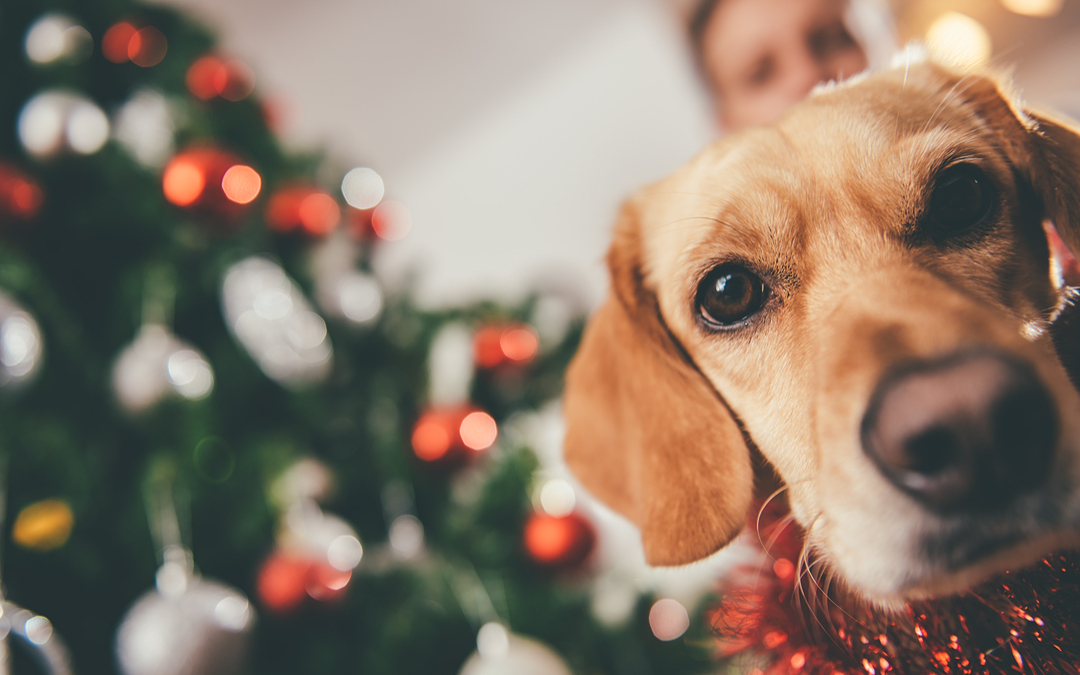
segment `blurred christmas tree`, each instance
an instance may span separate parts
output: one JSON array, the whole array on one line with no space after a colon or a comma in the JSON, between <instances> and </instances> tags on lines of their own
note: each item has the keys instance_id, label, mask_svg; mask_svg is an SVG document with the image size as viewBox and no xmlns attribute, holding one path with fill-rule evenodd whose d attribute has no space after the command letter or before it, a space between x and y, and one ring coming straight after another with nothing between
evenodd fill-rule
<instances>
[{"instance_id":1,"label":"blurred christmas tree","mask_svg":"<svg viewBox=\"0 0 1080 675\"><path fill-rule=\"evenodd\" d=\"M384 198L382 180L368 168L347 172L340 191L318 185L319 158L287 156L276 141L246 65L216 54L209 33L171 10L119 1L52 4L28 0L0 7L0 130L0 441L8 512L2 576L6 599L41 615L5 608L13 670L27 672L62 667L61 637L75 672L178 673L689 673L710 671L710 639L701 621L665 629L679 640L658 641L648 621L652 598L634 591L624 615L598 620L589 557L596 536L560 480L547 485L546 513L534 497L543 486L526 421L559 396L562 372L575 346L581 322L567 298L544 293L517 307L477 306L446 312L420 312L404 294L387 293L371 273L369 259L379 240L402 236L409 222L406 207Z\"/></svg>"}]
</instances>

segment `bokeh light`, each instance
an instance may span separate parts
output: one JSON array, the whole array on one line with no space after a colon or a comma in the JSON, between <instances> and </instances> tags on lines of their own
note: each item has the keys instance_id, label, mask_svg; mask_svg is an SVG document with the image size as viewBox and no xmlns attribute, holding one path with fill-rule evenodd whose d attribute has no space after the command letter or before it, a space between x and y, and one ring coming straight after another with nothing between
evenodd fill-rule
<instances>
[{"instance_id":1,"label":"bokeh light","mask_svg":"<svg viewBox=\"0 0 1080 675\"><path fill-rule=\"evenodd\" d=\"M1062 8L1064 0L1002 0L1002 4L1011 11L1022 15L1038 17L1049 17L1057 15Z\"/></svg>"},{"instance_id":2,"label":"bokeh light","mask_svg":"<svg viewBox=\"0 0 1080 675\"><path fill-rule=\"evenodd\" d=\"M989 33L978 21L966 15L955 12L947 12L934 21L927 30L926 35L927 48L936 57L962 68L975 68L988 62L991 55L991 43Z\"/></svg>"},{"instance_id":3,"label":"bokeh light","mask_svg":"<svg viewBox=\"0 0 1080 675\"><path fill-rule=\"evenodd\" d=\"M546 482L541 489L539 498L541 506L547 514L556 517L562 517L572 513L576 505L576 497L573 487L566 481L562 479L553 479Z\"/></svg>"},{"instance_id":4,"label":"bokeh light","mask_svg":"<svg viewBox=\"0 0 1080 675\"><path fill-rule=\"evenodd\" d=\"M74 515L71 508L66 502L56 499L47 499L26 506L19 513L12 528L12 539L18 545L25 548L44 552L55 549L63 545L69 538L74 525Z\"/></svg>"},{"instance_id":5,"label":"bokeh light","mask_svg":"<svg viewBox=\"0 0 1080 675\"><path fill-rule=\"evenodd\" d=\"M206 185L206 178L203 167L190 158L183 156L178 156L167 165L163 174L163 188L166 199L177 206L187 206L192 204L201 196Z\"/></svg>"},{"instance_id":6,"label":"bokeh light","mask_svg":"<svg viewBox=\"0 0 1080 675\"><path fill-rule=\"evenodd\" d=\"M33 317L7 296L0 292L0 389L14 390L31 382L39 370L43 360L43 343L39 327Z\"/></svg>"},{"instance_id":7,"label":"bokeh light","mask_svg":"<svg viewBox=\"0 0 1080 675\"><path fill-rule=\"evenodd\" d=\"M342 534L335 538L327 548L327 560L332 567L340 571L350 571L358 566L363 556L363 548L358 538L348 534Z\"/></svg>"},{"instance_id":8,"label":"bokeh light","mask_svg":"<svg viewBox=\"0 0 1080 675\"><path fill-rule=\"evenodd\" d=\"M536 353L539 345L538 338L534 330L527 326L510 327L503 332L500 338L500 346L506 357L514 361L522 362L530 360Z\"/></svg>"},{"instance_id":9,"label":"bokeh light","mask_svg":"<svg viewBox=\"0 0 1080 675\"><path fill-rule=\"evenodd\" d=\"M494 368L507 364L523 364L532 360L538 351L539 339L535 330L527 324L519 324L501 325L497 324L483 327L474 335L474 359L481 368Z\"/></svg>"},{"instance_id":10,"label":"bokeh light","mask_svg":"<svg viewBox=\"0 0 1080 675\"><path fill-rule=\"evenodd\" d=\"M174 107L160 91L147 88L138 89L120 108L114 118L115 126L115 138L137 161L149 168L159 168L167 161L174 151L174 134L176 130L179 113L174 112Z\"/></svg>"},{"instance_id":11,"label":"bokeh light","mask_svg":"<svg viewBox=\"0 0 1080 675\"><path fill-rule=\"evenodd\" d=\"M166 369L169 380L179 394L185 398L192 400L196 400L207 397L214 385L214 376L209 364L199 353L192 349L179 349L169 356L166 363Z\"/></svg>"},{"instance_id":12,"label":"bokeh light","mask_svg":"<svg viewBox=\"0 0 1080 675\"><path fill-rule=\"evenodd\" d=\"M39 158L51 157L66 148L81 154L91 154L99 150L108 139L110 128L108 119L99 107L81 95L61 90L49 90L34 96L22 108L17 125L20 141L29 153Z\"/></svg>"},{"instance_id":13,"label":"bokeh light","mask_svg":"<svg viewBox=\"0 0 1080 675\"><path fill-rule=\"evenodd\" d=\"M327 194L320 192L316 192L304 198L298 206L298 214L301 225L308 233L319 236L327 234L335 229L340 221L340 208L335 200Z\"/></svg>"},{"instance_id":14,"label":"bokeh light","mask_svg":"<svg viewBox=\"0 0 1080 675\"><path fill-rule=\"evenodd\" d=\"M341 189L346 202L355 208L363 210L376 207L383 198L385 191L384 182L377 172L369 168L360 167L350 170L343 179Z\"/></svg>"},{"instance_id":15,"label":"bokeh light","mask_svg":"<svg viewBox=\"0 0 1080 675\"><path fill-rule=\"evenodd\" d=\"M452 441L451 434L442 419L434 416L426 416L418 422L413 431L411 441L415 454L421 459L427 461L435 461L445 456L450 449Z\"/></svg>"},{"instance_id":16,"label":"bokeh light","mask_svg":"<svg viewBox=\"0 0 1080 675\"><path fill-rule=\"evenodd\" d=\"M108 29L102 39L102 52L106 59L115 63L123 63L129 60L129 46L138 29L129 22L123 21L115 24Z\"/></svg>"},{"instance_id":17,"label":"bokeh light","mask_svg":"<svg viewBox=\"0 0 1080 675\"><path fill-rule=\"evenodd\" d=\"M222 181L222 188L227 198L238 204L248 204L257 197L261 189L261 176L252 167L244 165L234 165L225 172Z\"/></svg>"},{"instance_id":18,"label":"bokeh light","mask_svg":"<svg viewBox=\"0 0 1080 675\"><path fill-rule=\"evenodd\" d=\"M227 60L215 55L206 55L196 60L188 69L185 79L186 86L193 95L202 100L209 100L219 96L230 101L239 101L251 94L255 85L255 75L251 68L241 61L234 59Z\"/></svg>"},{"instance_id":19,"label":"bokeh light","mask_svg":"<svg viewBox=\"0 0 1080 675\"><path fill-rule=\"evenodd\" d=\"M497 438L497 426L495 421L489 414L480 411L469 413L460 423L460 434L463 444L473 450L480 451L489 448Z\"/></svg>"},{"instance_id":20,"label":"bokeh light","mask_svg":"<svg viewBox=\"0 0 1080 675\"><path fill-rule=\"evenodd\" d=\"M25 40L25 51L30 60L38 64L48 64L63 59L77 59L85 57L92 51L93 41L88 31L67 15L55 13L50 13L43 16L32 24L27 33Z\"/></svg>"},{"instance_id":21,"label":"bokeh light","mask_svg":"<svg viewBox=\"0 0 1080 675\"><path fill-rule=\"evenodd\" d=\"M384 201L377 206L372 213L371 220L371 225L376 235L385 240L392 241L404 238L412 228L412 213L404 204L394 201Z\"/></svg>"},{"instance_id":22,"label":"bokeh light","mask_svg":"<svg viewBox=\"0 0 1080 675\"><path fill-rule=\"evenodd\" d=\"M381 287L375 279L369 275L353 271L343 276L337 283L337 301L342 314L350 321L357 324L364 324L369 323L377 319L381 313L383 305L383 299Z\"/></svg>"},{"instance_id":23,"label":"bokeh light","mask_svg":"<svg viewBox=\"0 0 1080 675\"><path fill-rule=\"evenodd\" d=\"M422 552L424 545L424 528L419 519L410 514L404 514L394 519L389 529L388 536L390 545L396 555L402 558L409 559L414 558Z\"/></svg>"},{"instance_id":24,"label":"bokeh light","mask_svg":"<svg viewBox=\"0 0 1080 675\"><path fill-rule=\"evenodd\" d=\"M655 637L662 641L672 641L682 636L689 627L689 614L683 605L674 599L667 598L656 601L651 608L649 614L649 624Z\"/></svg>"},{"instance_id":25,"label":"bokeh light","mask_svg":"<svg viewBox=\"0 0 1080 675\"><path fill-rule=\"evenodd\" d=\"M167 40L164 34L156 28L149 26L136 31L131 37L128 43L127 56L132 62L141 67L153 67L163 60L167 52Z\"/></svg>"},{"instance_id":26,"label":"bokeh light","mask_svg":"<svg viewBox=\"0 0 1080 675\"><path fill-rule=\"evenodd\" d=\"M509 651L509 634L504 626L496 622L490 622L483 625L477 633L477 651L481 658L491 660L497 660L505 658Z\"/></svg>"},{"instance_id":27,"label":"bokeh light","mask_svg":"<svg viewBox=\"0 0 1080 675\"><path fill-rule=\"evenodd\" d=\"M19 220L30 220L37 215L44 201L44 195L40 187L32 179L13 167L0 162L0 221L4 220L9 217Z\"/></svg>"},{"instance_id":28,"label":"bokeh light","mask_svg":"<svg viewBox=\"0 0 1080 675\"><path fill-rule=\"evenodd\" d=\"M108 140L110 129L108 118L98 106L86 100L82 100L74 103L69 112L66 127L66 132L68 143L75 152L88 155L97 152Z\"/></svg>"},{"instance_id":29,"label":"bokeh light","mask_svg":"<svg viewBox=\"0 0 1080 675\"><path fill-rule=\"evenodd\" d=\"M593 549L596 537L594 530L590 523L577 513L573 513L558 517L541 512L534 512L526 523L523 534L524 547L535 562L548 567L573 567L582 563L589 555Z\"/></svg>"}]
</instances>

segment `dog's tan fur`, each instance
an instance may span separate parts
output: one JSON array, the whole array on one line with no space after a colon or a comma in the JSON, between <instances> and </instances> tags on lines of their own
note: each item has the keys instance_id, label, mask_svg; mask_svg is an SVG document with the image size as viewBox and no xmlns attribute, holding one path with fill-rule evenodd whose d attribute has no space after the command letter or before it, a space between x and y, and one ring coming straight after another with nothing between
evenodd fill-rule
<instances>
[{"instance_id":1,"label":"dog's tan fur","mask_svg":"<svg viewBox=\"0 0 1080 675\"><path fill-rule=\"evenodd\" d=\"M655 565L683 565L716 551L740 532L751 505L754 478L748 442L759 450L787 487L790 506L813 548L857 593L884 605L961 590L993 571L1032 560L1052 546L1074 543L1080 519L1080 401L1045 331L1063 298L1051 279L1042 220L1051 219L1071 249L1080 252L1080 135L1061 122L1022 110L999 80L985 75L960 74L930 63L916 63L816 92L775 125L719 141L673 176L639 193L624 206L608 257L611 296L591 321L566 379L567 462L591 492L639 525L647 559ZM964 525L931 513L886 481L860 448L859 424L875 384L897 364L978 346L991 346L1031 365L1055 400L1062 426L1050 480L1062 496L1059 523L1024 530L1023 539L956 570L926 558L919 542ZM912 233L938 170L957 158L977 164L998 185L1000 205L990 235L970 246L950 247L919 240ZM747 325L734 331L711 332L698 321L694 299L699 282L717 263L737 260L762 273L773 290L767 307Z\"/></svg>"}]
</instances>

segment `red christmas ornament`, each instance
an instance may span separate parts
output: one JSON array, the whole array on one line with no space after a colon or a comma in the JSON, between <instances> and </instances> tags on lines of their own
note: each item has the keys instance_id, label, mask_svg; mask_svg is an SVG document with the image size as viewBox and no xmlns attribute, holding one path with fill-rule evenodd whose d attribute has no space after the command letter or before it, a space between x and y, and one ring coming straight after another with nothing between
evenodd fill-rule
<instances>
[{"instance_id":1,"label":"red christmas ornament","mask_svg":"<svg viewBox=\"0 0 1080 675\"><path fill-rule=\"evenodd\" d=\"M235 225L246 210L246 205L255 199L261 189L261 178L257 172L229 153L213 147L197 147L185 150L174 156L165 167L162 179L164 196L170 203L199 215L206 216L220 224Z\"/></svg>"},{"instance_id":2,"label":"red christmas ornament","mask_svg":"<svg viewBox=\"0 0 1080 675\"><path fill-rule=\"evenodd\" d=\"M43 192L36 182L13 166L0 161L0 223L17 222L25 222L34 218L39 212L44 200Z\"/></svg>"},{"instance_id":3,"label":"red christmas ornament","mask_svg":"<svg viewBox=\"0 0 1080 675\"><path fill-rule=\"evenodd\" d=\"M576 568L586 560L594 548L596 537L593 526L582 516L575 512L564 516L554 516L539 512L534 512L527 521L523 533L524 546L528 554L535 562L550 568Z\"/></svg>"},{"instance_id":4,"label":"red christmas ornament","mask_svg":"<svg viewBox=\"0 0 1080 675\"><path fill-rule=\"evenodd\" d=\"M253 71L244 63L235 59L228 59L214 55L206 55L196 60L189 68L186 75L185 82L190 92L199 99L208 100L219 97L229 101L239 101L251 94L254 89L255 79Z\"/></svg>"},{"instance_id":5,"label":"red christmas ornament","mask_svg":"<svg viewBox=\"0 0 1080 675\"><path fill-rule=\"evenodd\" d=\"M497 437L497 425L493 418L485 412L473 407L458 407L456 408L426 411L417 421L412 431L411 444L417 457L427 462L456 463L490 447Z\"/></svg>"},{"instance_id":6,"label":"red christmas ornament","mask_svg":"<svg viewBox=\"0 0 1080 675\"><path fill-rule=\"evenodd\" d=\"M268 227L279 232L285 232L300 229L311 236L325 236L337 227L341 218L341 211L336 200L327 193L313 186L301 184L296 184L279 189L269 199L265 213L265 219Z\"/></svg>"},{"instance_id":7,"label":"red christmas ornament","mask_svg":"<svg viewBox=\"0 0 1080 675\"><path fill-rule=\"evenodd\" d=\"M474 353L476 364L482 368L491 369L509 365L524 365L531 361L538 351L539 341L535 330L526 324L514 323L516 324L496 324L483 327L474 335Z\"/></svg>"},{"instance_id":8,"label":"red christmas ornament","mask_svg":"<svg viewBox=\"0 0 1080 675\"><path fill-rule=\"evenodd\" d=\"M290 613L301 607L309 598L322 602L330 602L343 596L353 572L336 569L325 561L302 556L296 553L277 550L270 555L259 570L256 583L256 591L261 604L269 611L280 614Z\"/></svg>"}]
</instances>

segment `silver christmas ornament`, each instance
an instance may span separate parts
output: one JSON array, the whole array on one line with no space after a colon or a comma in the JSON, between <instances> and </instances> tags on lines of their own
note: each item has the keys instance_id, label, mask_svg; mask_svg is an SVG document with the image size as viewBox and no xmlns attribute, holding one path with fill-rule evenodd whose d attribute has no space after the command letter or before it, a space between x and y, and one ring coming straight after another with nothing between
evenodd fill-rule
<instances>
[{"instance_id":1,"label":"silver christmas ornament","mask_svg":"<svg viewBox=\"0 0 1080 675\"><path fill-rule=\"evenodd\" d=\"M40 330L34 318L9 296L0 292L0 392L17 390L32 381L41 366L43 347Z\"/></svg>"},{"instance_id":2,"label":"silver christmas ornament","mask_svg":"<svg viewBox=\"0 0 1080 675\"><path fill-rule=\"evenodd\" d=\"M278 265L265 258L251 257L233 265L226 273L222 286L222 308L226 322L232 333L269 377L286 386L299 386L324 380L329 373L332 363L332 349L324 320L314 311L297 286Z\"/></svg>"},{"instance_id":3,"label":"silver christmas ornament","mask_svg":"<svg viewBox=\"0 0 1080 675\"><path fill-rule=\"evenodd\" d=\"M136 339L119 354L112 370L113 388L118 401L125 410L132 413L138 413L150 408L169 395L176 395L191 400L198 400L210 394L214 384L213 370L201 352L188 343L178 338L165 326L157 324L146 324L141 329Z\"/></svg>"},{"instance_id":4,"label":"silver christmas ornament","mask_svg":"<svg viewBox=\"0 0 1080 675\"><path fill-rule=\"evenodd\" d=\"M458 675L506 675L510 673L517 675L571 675L571 671L561 657L549 647L535 640L514 634L498 623L487 623L480 630L477 637L477 650L466 661Z\"/></svg>"},{"instance_id":5,"label":"silver christmas ornament","mask_svg":"<svg viewBox=\"0 0 1080 675\"><path fill-rule=\"evenodd\" d=\"M124 675L229 675L242 672L255 615L247 598L237 590L220 583L204 579L193 573L189 554L182 550L172 550L157 574L156 588L141 596L124 616L117 632L116 653Z\"/></svg>"},{"instance_id":6,"label":"silver christmas ornament","mask_svg":"<svg viewBox=\"0 0 1080 675\"><path fill-rule=\"evenodd\" d=\"M19 116L17 126L20 141L27 152L39 159L45 159L64 152L72 152L80 154L92 154L98 151L108 139L110 130L109 120L98 106L82 95L64 90L48 90L33 97L24 106Z\"/></svg>"}]
</instances>

